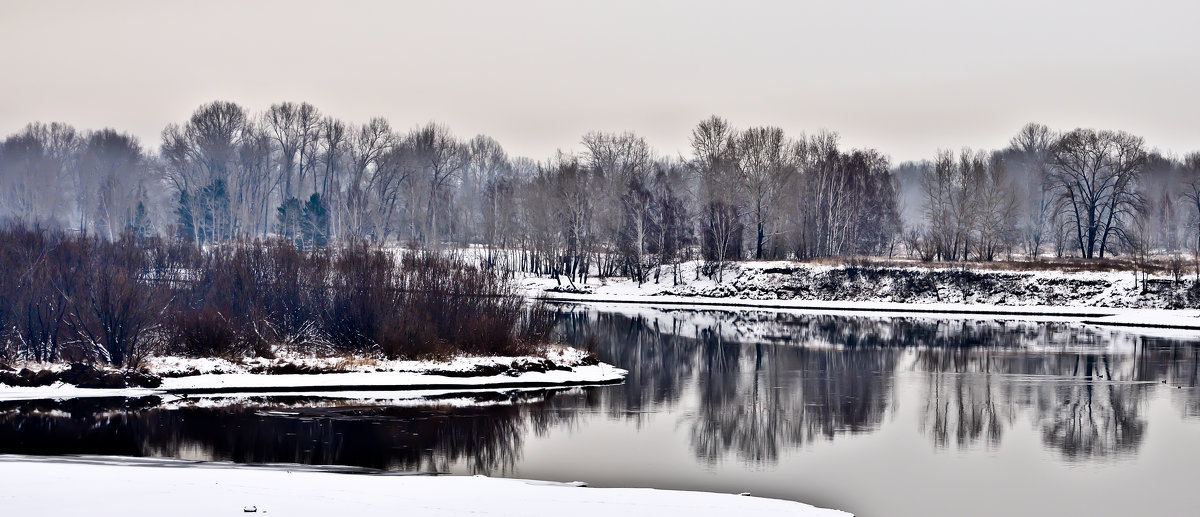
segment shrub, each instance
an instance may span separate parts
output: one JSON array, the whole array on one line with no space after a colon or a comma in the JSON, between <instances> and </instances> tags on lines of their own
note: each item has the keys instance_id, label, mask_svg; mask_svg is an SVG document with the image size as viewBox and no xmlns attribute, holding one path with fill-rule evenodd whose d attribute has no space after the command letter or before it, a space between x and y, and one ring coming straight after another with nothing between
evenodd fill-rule
<instances>
[{"instance_id":1,"label":"shrub","mask_svg":"<svg viewBox=\"0 0 1200 517\"><path fill-rule=\"evenodd\" d=\"M303 250L286 240L234 242L203 249L178 241L128 236L114 242L56 231L9 226L0 230L0 341L3 357L53 361L65 357L133 367L154 347L193 356L271 355L273 347L285 346L325 352L379 354L392 358L417 358L461 353L485 355L524 355L549 339L551 320L540 303L529 308L515 287L496 271L472 265L459 257L427 252L392 253L360 243L329 250Z\"/></svg>"}]
</instances>

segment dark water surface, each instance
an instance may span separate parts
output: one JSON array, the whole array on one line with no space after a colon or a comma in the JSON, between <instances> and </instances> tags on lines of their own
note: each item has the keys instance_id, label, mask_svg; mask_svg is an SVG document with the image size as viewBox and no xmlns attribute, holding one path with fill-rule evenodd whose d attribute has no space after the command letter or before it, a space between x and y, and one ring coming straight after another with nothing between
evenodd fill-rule
<instances>
[{"instance_id":1,"label":"dark water surface","mask_svg":"<svg viewBox=\"0 0 1200 517\"><path fill-rule=\"evenodd\" d=\"M183 402L152 399L0 404L0 454L86 454L357 466L391 470L473 473L562 481L583 480L594 486L634 486L750 493L848 510L862 516L988 515L1196 515L1200 506L1200 339L1153 337L1062 322L1042 323L952 319L643 309L631 307L561 306L559 327L566 342L595 349L601 360L631 371L624 385L458 398L401 406L369 401L342 402L308 398Z\"/></svg>"}]
</instances>

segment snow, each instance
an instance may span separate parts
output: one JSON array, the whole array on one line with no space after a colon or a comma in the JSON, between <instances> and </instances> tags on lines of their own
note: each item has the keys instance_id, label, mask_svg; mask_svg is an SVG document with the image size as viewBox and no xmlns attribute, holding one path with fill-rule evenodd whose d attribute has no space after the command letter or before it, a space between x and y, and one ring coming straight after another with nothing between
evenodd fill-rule
<instances>
[{"instance_id":1,"label":"snow","mask_svg":"<svg viewBox=\"0 0 1200 517\"><path fill-rule=\"evenodd\" d=\"M155 407L164 409L191 408L219 408L244 405L249 401L271 397L271 412L291 414L290 409L331 407L338 408L347 406L428 407L452 408L498 406L544 401L548 392L581 394L581 387L560 387L556 388L539 388L483 389L467 391L455 390L357 391L275 392L267 394L259 392L226 393L201 397L176 396L166 398ZM297 397L294 401L289 397Z\"/></svg>"},{"instance_id":2,"label":"snow","mask_svg":"<svg viewBox=\"0 0 1200 517\"><path fill-rule=\"evenodd\" d=\"M637 516L688 515L692 517L740 515L792 515L806 517L836 517L850 514L789 501L725 494L633 488L586 488L577 484L470 476L374 475L327 472L311 468L251 468L222 464L199 464L167 460L141 460L122 465L94 459L43 459L39 462L15 456L0 457L0 479L4 479L4 490L0 490L0 505L8 515L41 515L51 510L60 515L168 514L179 517L242 514L247 510L277 515L326 517L339 515L510 516ZM114 501L114 493L128 496Z\"/></svg>"},{"instance_id":3,"label":"snow","mask_svg":"<svg viewBox=\"0 0 1200 517\"><path fill-rule=\"evenodd\" d=\"M518 366L547 360L559 366L573 367L582 363L588 356L587 352L567 346L547 346L542 352L542 356L459 356L444 360L389 360L367 356L346 356L340 355L324 356L296 353L281 347L272 350L274 358L248 357L234 361L224 358L192 358L176 356L150 356L143 361L143 366L154 373L165 376L182 376L198 374L242 374L257 373L273 368L287 365L323 371L341 373L364 372L469 372L479 367L498 365Z\"/></svg>"},{"instance_id":4,"label":"snow","mask_svg":"<svg viewBox=\"0 0 1200 517\"><path fill-rule=\"evenodd\" d=\"M1080 321L1096 325L1156 327L1200 331L1200 309L1169 310L1164 307L1180 303L1181 289L1162 277L1144 294L1129 272L1103 271L1084 272L968 270L970 274L985 278L988 285L936 285L926 289L906 289L899 284L910 274L923 281L938 274L960 275L961 268L897 267L874 268L877 278L866 278L866 274L846 281L847 267L783 261L743 262L729 265L721 282L703 275L696 279L697 260L681 265L681 285L673 285L669 269L664 267L661 283L648 282L640 286L626 278L590 279L586 285L569 286L564 278L562 286L553 278L533 277L522 279L521 286L530 296L548 300L612 304L639 304L657 307L702 308L845 313L877 313L883 316L946 314L1038 321L1049 320ZM569 292L554 291L566 287Z\"/></svg>"},{"instance_id":5,"label":"snow","mask_svg":"<svg viewBox=\"0 0 1200 517\"><path fill-rule=\"evenodd\" d=\"M363 372L308 374L211 374L163 379L163 383L159 390L174 393L208 392L285 390L294 391L317 390L332 391L356 388L393 389L433 389L485 387L489 388L568 385L575 384L596 384L617 381L623 378L627 371L605 364L578 366L569 371L525 372L514 376L504 375L461 377L434 375L418 372Z\"/></svg>"},{"instance_id":6,"label":"snow","mask_svg":"<svg viewBox=\"0 0 1200 517\"><path fill-rule=\"evenodd\" d=\"M1200 317L1189 314L1190 311L1175 311L1159 310L1157 311L1122 311L1113 315L1083 319L1084 323L1096 325L1148 329L1188 330L1200 330Z\"/></svg>"},{"instance_id":7,"label":"snow","mask_svg":"<svg viewBox=\"0 0 1200 517\"><path fill-rule=\"evenodd\" d=\"M159 390L143 388L106 389L80 388L72 385L59 383L50 386L30 387L20 387L4 385L0 385L0 401L29 400L42 400L47 399L60 400L80 398L137 397L164 394Z\"/></svg>"},{"instance_id":8,"label":"snow","mask_svg":"<svg viewBox=\"0 0 1200 517\"><path fill-rule=\"evenodd\" d=\"M601 312L639 319L644 326L665 334L700 340L717 338L726 342L793 343L808 349L845 349L845 340L827 333L822 325L828 315L856 320L847 329L885 341L899 338L897 323L903 321L925 321L930 329L938 329L934 335L925 338L957 340L965 336L952 330L957 325L938 325L948 321L981 323L1002 321L1006 336L998 345L1012 351L1084 354L1128 354L1137 349L1144 336L1175 338L1196 340L1196 331L1148 328L1114 328L1090 329L1083 335L1070 329L1083 330L1085 325L1077 319L1049 316L1027 316L951 315L920 313L848 313L838 311L766 310L750 307L655 307L651 304L627 303L573 303L562 310L584 313ZM905 347L912 350L937 349L944 345L930 345L918 341L905 343ZM1066 322L1066 326L1046 327L1045 322ZM779 313L793 315L795 318L778 318ZM1089 339L1084 336L1102 336L1102 340ZM994 347L992 353L1005 353Z\"/></svg>"},{"instance_id":9,"label":"snow","mask_svg":"<svg viewBox=\"0 0 1200 517\"><path fill-rule=\"evenodd\" d=\"M466 391L473 392L521 388L590 385L620 382L628 374L625 370L606 364L581 364L587 353L567 346L547 350L545 358L525 357L460 357L447 361L389 361L361 358L292 357L271 359L252 358L237 362L214 358L152 357L145 362L149 370L160 375L189 375L164 378L161 387L110 389L82 388L62 383L37 387L0 386L0 400L62 399L96 397L134 397L209 393L236 394L240 396L271 394L320 396L326 394L332 397L348 398L353 391L372 398L384 398L390 392L394 398L407 399ZM480 366L518 366L544 360L569 369L469 376L445 375L440 372L469 372ZM268 366L284 364L335 369L336 373L288 374L255 373Z\"/></svg>"},{"instance_id":10,"label":"snow","mask_svg":"<svg viewBox=\"0 0 1200 517\"><path fill-rule=\"evenodd\" d=\"M133 388L111 389L82 388L62 383L49 386L31 387L0 386L0 400L21 400L114 397L136 397L157 395L213 393L247 395L297 395L346 397L352 392L367 390L374 399L380 397L383 392L412 391L411 397L441 395L456 391L496 390L506 388L546 387L605 384L620 382L628 371L602 363L597 365L575 367L569 371L525 372L518 375L505 375L457 377L409 372L365 372L310 374L208 374L164 379L160 388Z\"/></svg>"}]
</instances>

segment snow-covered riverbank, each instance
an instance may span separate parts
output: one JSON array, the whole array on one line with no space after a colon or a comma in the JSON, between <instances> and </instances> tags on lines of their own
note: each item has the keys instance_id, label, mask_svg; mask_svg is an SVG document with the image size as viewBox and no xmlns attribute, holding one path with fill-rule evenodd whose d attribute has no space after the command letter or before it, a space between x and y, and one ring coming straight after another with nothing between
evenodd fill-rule
<instances>
[{"instance_id":1,"label":"snow-covered riverbank","mask_svg":"<svg viewBox=\"0 0 1200 517\"><path fill-rule=\"evenodd\" d=\"M1017 319L1065 318L1101 325L1200 330L1200 312L1191 298L1199 293L1189 278L1177 285L1168 279L1154 279L1146 289L1135 283L1132 273L1109 271L1076 272L963 270L955 268L826 266L784 261L738 263L729 265L721 281L701 275L696 279L699 262L688 262L681 267L681 283L673 286L670 271L665 268L659 283L648 282L640 286L626 278L590 279L586 285L573 285L543 277L522 279L522 286L530 296L550 300L601 303L633 303L665 307L701 307L747 309L766 309L898 314L939 314L1010 317Z\"/></svg>"},{"instance_id":2,"label":"snow-covered riverbank","mask_svg":"<svg viewBox=\"0 0 1200 517\"><path fill-rule=\"evenodd\" d=\"M236 362L223 359L193 359L173 357L153 357L144 361L148 374L162 377L160 385L153 387L85 387L65 382L36 386L0 385L0 400L62 399L88 397L134 397L155 395L230 394L313 394L367 391L378 393L392 391L449 393L447 392L606 384L620 382L628 372L597 361L585 352L570 348L554 348L541 357L461 357L446 361L390 361L359 358L325 358L249 359ZM62 370L64 365L46 366L49 371Z\"/></svg>"},{"instance_id":3,"label":"snow-covered riverbank","mask_svg":"<svg viewBox=\"0 0 1200 517\"><path fill-rule=\"evenodd\" d=\"M567 514L582 516L634 516L687 515L695 517L737 515L789 515L811 517L849 516L844 512L822 509L796 502L728 494L627 488L585 488L576 483L558 483L484 477L367 475L321 472L314 469L241 468L226 464L197 464L167 460L135 460L136 465L111 464L100 459L39 458L35 461L17 456L0 457L0 479L4 479L4 489L0 491L0 506L10 515L70 514L107 515L152 513L179 516L200 516L267 513L287 516L388 515L397 514L430 516L453 515L557 516ZM126 493L129 497L114 500L113 495Z\"/></svg>"}]
</instances>

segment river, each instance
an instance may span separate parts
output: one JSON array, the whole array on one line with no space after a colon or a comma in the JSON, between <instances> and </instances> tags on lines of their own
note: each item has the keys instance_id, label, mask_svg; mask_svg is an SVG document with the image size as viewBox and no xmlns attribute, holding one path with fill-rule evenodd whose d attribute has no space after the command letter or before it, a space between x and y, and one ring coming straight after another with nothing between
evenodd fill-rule
<instances>
[{"instance_id":1,"label":"river","mask_svg":"<svg viewBox=\"0 0 1200 517\"><path fill-rule=\"evenodd\" d=\"M632 486L729 492L790 499L867 516L989 515L1185 515L1200 507L1197 468L1200 464L1200 337L1154 337L1073 323L747 311L693 310L563 304L556 307L560 338L630 372L623 385L478 395L396 405L385 401L266 397L257 399L165 401L157 398L3 403L0 407L0 453L39 455L104 455L261 463L344 465L394 471L430 471L586 482L593 486Z\"/></svg>"}]
</instances>

